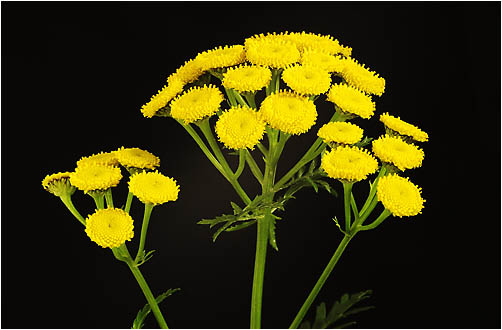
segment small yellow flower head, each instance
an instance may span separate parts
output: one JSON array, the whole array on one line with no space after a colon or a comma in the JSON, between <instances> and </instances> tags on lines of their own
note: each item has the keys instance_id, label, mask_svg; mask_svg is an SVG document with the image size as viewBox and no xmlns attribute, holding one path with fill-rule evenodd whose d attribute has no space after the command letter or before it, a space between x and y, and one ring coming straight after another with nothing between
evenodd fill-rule
<instances>
[{"instance_id":1,"label":"small yellow flower head","mask_svg":"<svg viewBox=\"0 0 502 330\"><path fill-rule=\"evenodd\" d=\"M356 60L352 59L344 59L344 67L342 73L343 78L346 80L348 84L357 88L365 92L370 94L374 94L380 96L384 93L385 89L385 79L381 77L376 73L367 68L363 65L359 64Z\"/></svg>"},{"instance_id":2,"label":"small yellow flower head","mask_svg":"<svg viewBox=\"0 0 502 330\"><path fill-rule=\"evenodd\" d=\"M271 127L290 134L298 135L306 132L315 124L317 117L317 112L314 102L307 98L291 92L281 91L280 92L272 94L265 98L261 104L260 112L265 120Z\"/></svg>"},{"instance_id":3,"label":"small yellow flower head","mask_svg":"<svg viewBox=\"0 0 502 330\"><path fill-rule=\"evenodd\" d=\"M192 82L198 79L204 72L201 63L195 59L190 59L192 60L187 61L180 67L176 71L176 72L170 75L167 80L168 84L172 84L175 83L180 82L184 85Z\"/></svg>"},{"instance_id":4,"label":"small yellow flower head","mask_svg":"<svg viewBox=\"0 0 502 330\"><path fill-rule=\"evenodd\" d=\"M171 116L176 119L183 120L185 124L189 124L207 117L211 116L217 112L224 97L220 90L215 85L206 85L202 87L193 87L176 98L171 103Z\"/></svg>"},{"instance_id":5,"label":"small yellow flower head","mask_svg":"<svg viewBox=\"0 0 502 330\"><path fill-rule=\"evenodd\" d=\"M102 165L115 166L119 165L117 158L115 153L111 152L100 152L100 153L92 155L87 157L83 157L78 161L77 162L77 167L81 167L87 165L95 164Z\"/></svg>"},{"instance_id":6,"label":"small yellow flower head","mask_svg":"<svg viewBox=\"0 0 502 330\"><path fill-rule=\"evenodd\" d=\"M342 54L346 56L350 56L352 51L351 47L345 47L340 45L339 41L328 35L321 35L310 33L302 32L300 33L291 33L288 35L289 39L294 42L300 51L303 51L307 49L313 49L325 53L332 55L337 54Z\"/></svg>"},{"instance_id":7,"label":"small yellow flower head","mask_svg":"<svg viewBox=\"0 0 502 330\"><path fill-rule=\"evenodd\" d=\"M156 205L162 204L171 201L177 200L179 191L179 187L174 179L165 176L156 171L154 172L143 172L132 175L129 182L129 191L143 203L150 203Z\"/></svg>"},{"instance_id":8,"label":"small yellow flower head","mask_svg":"<svg viewBox=\"0 0 502 330\"><path fill-rule=\"evenodd\" d=\"M256 65L272 67L273 68L285 68L294 63L298 62L300 58L300 53L295 45L292 43L279 38L259 38L253 37L247 39L245 44L246 50L246 56L249 62Z\"/></svg>"},{"instance_id":9,"label":"small yellow flower head","mask_svg":"<svg viewBox=\"0 0 502 330\"><path fill-rule=\"evenodd\" d=\"M363 92L347 85L343 84L336 84L332 86L327 95L327 100L332 102L336 104L343 112L354 114L363 118L368 119L374 114L375 108L375 103L371 100L371 96L367 95Z\"/></svg>"},{"instance_id":10,"label":"small yellow flower head","mask_svg":"<svg viewBox=\"0 0 502 330\"><path fill-rule=\"evenodd\" d=\"M379 179L377 186L377 197L386 209L390 211L392 215L400 217L407 216L414 216L421 213L425 201L421 196L421 189L415 185L406 178L401 177L396 174L389 174Z\"/></svg>"},{"instance_id":11,"label":"small yellow flower head","mask_svg":"<svg viewBox=\"0 0 502 330\"><path fill-rule=\"evenodd\" d=\"M70 174L70 183L77 188L84 191L85 193L96 190L105 190L109 188L117 186L122 178L121 170L117 167L104 165L93 164L89 164L79 167L77 167L74 172Z\"/></svg>"},{"instance_id":12,"label":"small yellow flower head","mask_svg":"<svg viewBox=\"0 0 502 330\"><path fill-rule=\"evenodd\" d=\"M156 95L152 96L149 102L142 106L141 111L144 117L148 118L152 118L157 112L159 110L167 105L169 101L173 99L177 95L182 92L184 85L180 80L171 80L168 85L164 86Z\"/></svg>"},{"instance_id":13,"label":"small yellow flower head","mask_svg":"<svg viewBox=\"0 0 502 330\"><path fill-rule=\"evenodd\" d=\"M126 148L122 147L114 152L115 156L120 164L126 168L149 169L154 169L160 165L160 160L158 157L147 151L139 148Z\"/></svg>"},{"instance_id":14,"label":"small yellow flower head","mask_svg":"<svg viewBox=\"0 0 502 330\"><path fill-rule=\"evenodd\" d=\"M58 197L67 195L71 195L75 192L76 188L70 184L70 172L60 172L54 174L48 175L43 179L42 184L43 188L47 191Z\"/></svg>"},{"instance_id":15,"label":"small yellow flower head","mask_svg":"<svg viewBox=\"0 0 502 330\"><path fill-rule=\"evenodd\" d=\"M322 169L332 178L345 181L354 182L360 181L366 179L368 175L374 173L378 168L378 162L367 150L357 147L344 146L333 149L322 157L321 164Z\"/></svg>"},{"instance_id":16,"label":"small yellow flower head","mask_svg":"<svg viewBox=\"0 0 502 330\"><path fill-rule=\"evenodd\" d=\"M133 230L134 226L132 217L128 213L121 209L115 208L99 209L87 218L85 231L89 238L103 248L114 248L119 247L127 241L129 241L133 238L134 234Z\"/></svg>"},{"instance_id":17,"label":"small yellow flower head","mask_svg":"<svg viewBox=\"0 0 502 330\"><path fill-rule=\"evenodd\" d=\"M326 71L317 67L311 66L294 65L284 70L282 74L282 78L284 81L291 89L300 94L309 95L317 95L325 93L329 88L331 84L331 75Z\"/></svg>"},{"instance_id":18,"label":"small yellow flower head","mask_svg":"<svg viewBox=\"0 0 502 330\"><path fill-rule=\"evenodd\" d=\"M269 84L271 79L272 74L269 68L260 66L255 66L244 65L237 67L233 68L229 68L226 73L223 74L223 79L222 84L224 87L233 89L239 92L255 92L263 88Z\"/></svg>"},{"instance_id":19,"label":"small yellow flower head","mask_svg":"<svg viewBox=\"0 0 502 330\"><path fill-rule=\"evenodd\" d=\"M384 123L387 128L401 135L405 136L410 137L416 141L423 142L428 141L428 134L417 127L413 125L403 121L398 117L397 118L392 116L387 113L385 113L380 116L380 121Z\"/></svg>"},{"instance_id":20,"label":"small yellow flower head","mask_svg":"<svg viewBox=\"0 0 502 330\"><path fill-rule=\"evenodd\" d=\"M359 142L363 136L363 130L357 125L346 122L331 122L324 125L320 128L318 132L318 136L322 138L325 143L329 143L352 144Z\"/></svg>"},{"instance_id":21,"label":"small yellow flower head","mask_svg":"<svg viewBox=\"0 0 502 330\"><path fill-rule=\"evenodd\" d=\"M407 143L399 137L394 137L387 135L385 135L372 142L372 152L383 162L390 163L402 171L409 169L420 167L424 158L424 151L412 144Z\"/></svg>"},{"instance_id":22,"label":"small yellow flower head","mask_svg":"<svg viewBox=\"0 0 502 330\"><path fill-rule=\"evenodd\" d=\"M219 139L227 148L237 150L246 148L253 149L256 144L260 141L264 134L266 124L261 117L260 114L253 109L240 106L233 107L226 111L221 115L216 123L215 130Z\"/></svg>"},{"instance_id":23,"label":"small yellow flower head","mask_svg":"<svg viewBox=\"0 0 502 330\"><path fill-rule=\"evenodd\" d=\"M311 49L306 49L302 54L300 62L303 65L314 66L324 70L328 72L335 72L339 73L343 71L345 61L341 57L332 55Z\"/></svg>"},{"instance_id":24,"label":"small yellow flower head","mask_svg":"<svg viewBox=\"0 0 502 330\"><path fill-rule=\"evenodd\" d=\"M246 54L243 45L234 45L232 46L218 47L214 49L200 53L196 58L203 70L206 70L218 68L222 68L237 65L243 63L246 59Z\"/></svg>"}]
</instances>

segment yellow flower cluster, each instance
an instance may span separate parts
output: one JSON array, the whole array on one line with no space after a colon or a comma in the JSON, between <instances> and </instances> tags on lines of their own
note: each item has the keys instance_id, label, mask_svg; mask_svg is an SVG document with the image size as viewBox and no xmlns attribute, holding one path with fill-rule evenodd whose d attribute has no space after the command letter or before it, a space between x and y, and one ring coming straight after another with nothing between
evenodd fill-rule
<instances>
[{"instance_id":1,"label":"yellow flower cluster","mask_svg":"<svg viewBox=\"0 0 502 330\"><path fill-rule=\"evenodd\" d=\"M309 49L302 52L300 63L306 66L314 66L331 73L331 72L335 72L339 73L343 71L344 64L344 60L340 56L336 56L325 53L324 52L312 49Z\"/></svg>"},{"instance_id":2,"label":"yellow flower cluster","mask_svg":"<svg viewBox=\"0 0 502 330\"><path fill-rule=\"evenodd\" d=\"M389 174L379 179L377 186L377 197L386 209L390 211L392 215L400 217L407 216L414 216L421 213L425 201L421 196L421 189L415 185L406 178L401 177L396 174Z\"/></svg>"},{"instance_id":3,"label":"yellow flower cluster","mask_svg":"<svg viewBox=\"0 0 502 330\"><path fill-rule=\"evenodd\" d=\"M221 103L224 99L223 95L217 86L210 85L206 85L202 87L193 87L173 100L170 105L171 107L171 113L172 117L179 120L183 120L186 125L202 119L206 117L211 116L217 112Z\"/></svg>"},{"instance_id":4,"label":"yellow flower cluster","mask_svg":"<svg viewBox=\"0 0 502 330\"><path fill-rule=\"evenodd\" d=\"M131 193L144 203L150 203L156 205L162 204L171 201L177 200L179 191L179 187L174 179L173 179L156 172L143 172L132 175L129 182L129 189Z\"/></svg>"},{"instance_id":5,"label":"yellow flower cluster","mask_svg":"<svg viewBox=\"0 0 502 330\"><path fill-rule=\"evenodd\" d=\"M407 143L400 138L387 135L385 135L372 142L372 152L383 162L390 163L402 171L409 169L420 167L424 158L424 152L415 145Z\"/></svg>"},{"instance_id":6,"label":"yellow flower cluster","mask_svg":"<svg viewBox=\"0 0 502 330\"><path fill-rule=\"evenodd\" d=\"M327 95L327 100L334 103L344 112L356 115L366 119L368 119L374 114L375 108L375 103L372 101L370 96L361 91L349 86L345 84L337 84L332 86Z\"/></svg>"},{"instance_id":7,"label":"yellow flower cluster","mask_svg":"<svg viewBox=\"0 0 502 330\"><path fill-rule=\"evenodd\" d=\"M221 68L228 67L236 65L243 63L246 59L246 54L243 45L234 45L232 46L218 47L212 50L206 51L199 54L196 58L202 71L204 71L216 68Z\"/></svg>"},{"instance_id":8,"label":"yellow flower cluster","mask_svg":"<svg viewBox=\"0 0 502 330\"><path fill-rule=\"evenodd\" d=\"M370 94L374 94L380 96L384 93L385 87L385 79L381 77L376 73L367 68L363 65L359 64L356 60L349 58L351 59L344 59L343 61L344 63L342 72L342 76L348 84L365 92Z\"/></svg>"},{"instance_id":9,"label":"yellow flower cluster","mask_svg":"<svg viewBox=\"0 0 502 330\"><path fill-rule=\"evenodd\" d=\"M129 241L133 238L134 234L133 230L134 226L132 217L128 213L121 209L115 208L99 209L87 218L85 231L89 238L103 248L115 248L119 247L127 241Z\"/></svg>"},{"instance_id":10,"label":"yellow flower cluster","mask_svg":"<svg viewBox=\"0 0 502 330\"><path fill-rule=\"evenodd\" d=\"M154 169L160 165L160 160L158 157L147 151L139 148L127 148L121 147L113 153L119 163L123 166L127 168L146 169Z\"/></svg>"},{"instance_id":11,"label":"yellow flower cluster","mask_svg":"<svg viewBox=\"0 0 502 330\"><path fill-rule=\"evenodd\" d=\"M115 166L119 165L119 163L115 153L113 152L100 152L100 153L85 157L83 157L78 161L77 162L77 167L82 167L88 165L96 164L100 165Z\"/></svg>"},{"instance_id":12,"label":"yellow flower cluster","mask_svg":"<svg viewBox=\"0 0 502 330\"><path fill-rule=\"evenodd\" d=\"M320 128L318 132L318 136L322 138L325 143L333 143L346 144L350 145L358 142L362 139L363 135L363 130L357 125L346 122L331 122L324 125Z\"/></svg>"},{"instance_id":13,"label":"yellow flower cluster","mask_svg":"<svg viewBox=\"0 0 502 330\"><path fill-rule=\"evenodd\" d=\"M350 47L345 47L340 45L339 41L328 35L321 35L310 33L304 32L299 33L291 33L287 35L287 39L293 42L301 52L310 49L315 49L321 52L326 53L331 55L340 54L347 56L351 56L352 50Z\"/></svg>"},{"instance_id":14,"label":"yellow flower cluster","mask_svg":"<svg viewBox=\"0 0 502 330\"><path fill-rule=\"evenodd\" d=\"M296 46L291 42L277 38L255 37L247 38L245 43L247 60L253 64L275 68L285 68L299 61L300 57L300 53Z\"/></svg>"},{"instance_id":15,"label":"yellow flower cluster","mask_svg":"<svg viewBox=\"0 0 502 330\"><path fill-rule=\"evenodd\" d=\"M223 75L222 85L227 88L233 89L239 92L255 92L263 88L269 84L272 76L272 74L269 68L261 66L256 66L242 65L237 67L228 69Z\"/></svg>"},{"instance_id":16,"label":"yellow flower cluster","mask_svg":"<svg viewBox=\"0 0 502 330\"><path fill-rule=\"evenodd\" d=\"M182 87L186 84L190 83L198 79L204 72L202 68L197 59L192 59L187 61L181 66L172 74L168 77L167 81L169 85L173 84L177 84L181 83Z\"/></svg>"},{"instance_id":17,"label":"yellow flower cluster","mask_svg":"<svg viewBox=\"0 0 502 330\"><path fill-rule=\"evenodd\" d=\"M233 107L221 115L216 123L215 130L219 139L227 148L237 150L246 148L253 149L263 136L265 131L265 123L258 112L253 109L245 107L237 106L238 107Z\"/></svg>"},{"instance_id":18,"label":"yellow flower cluster","mask_svg":"<svg viewBox=\"0 0 502 330\"><path fill-rule=\"evenodd\" d=\"M101 190L105 190L109 188L117 186L122 178L120 168L113 166L98 164L88 164L77 168L70 175L70 182L72 185L86 193L90 191Z\"/></svg>"},{"instance_id":19,"label":"yellow flower cluster","mask_svg":"<svg viewBox=\"0 0 502 330\"><path fill-rule=\"evenodd\" d=\"M400 135L410 137L416 141L420 142L424 142L428 141L428 134L417 127L402 120L398 117L397 118L388 114L389 113L385 113L380 116L380 121L384 123L385 127L399 134Z\"/></svg>"},{"instance_id":20,"label":"yellow flower cluster","mask_svg":"<svg viewBox=\"0 0 502 330\"><path fill-rule=\"evenodd\" d=\"M332 178L350 182L355 182L363 180L367 178L367 176L375 172L378 168L378 161L364 149L357 147L344 146L333 149L322 157L321 164L321 168L326 172L328 176Z\"/></svg>"},{"instance_id":21,"label":"yellow flower cluster","mask_svg":"<svg viewBox=\"0 0 502 330\"><path fill-rule=\"evenodd\" d=\"M331 84L331 77L329 72L314 66L309 66L295 65L285 69L282 74L282 78L284 81L291 89L300 94L307 95L317 95L325 93L329 88Z\"/></svg>"},{"instance_id":22,"label":"yellow flower cluster","mask_svg":"<svg viewBox=\"0 0 502 330\"><path fill-rule=\"evenodd\" d=\"M182 82L178 80L172 80L169 84L163 87L156 95L152 96L149 102L142 106L141 111L145 118L149 118L153 117L157 112L159 110L167 105L170 100L171 100L182 91L184 86Z\"/></svg>"}]
</instances>

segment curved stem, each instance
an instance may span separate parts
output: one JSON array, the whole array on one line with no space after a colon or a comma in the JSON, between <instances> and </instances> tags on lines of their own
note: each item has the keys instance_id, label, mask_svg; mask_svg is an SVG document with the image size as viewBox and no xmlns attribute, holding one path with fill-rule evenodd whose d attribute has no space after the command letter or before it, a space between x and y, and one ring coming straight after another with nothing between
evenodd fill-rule
<instances>
[{"instance_id":1,"label":"curved stem","mask_svg":"<svg viewBox=\"0 0 502 330\"><path fill-rule=\"evenodd\" d=\"M139 246L134 262L137 264L141 257L144 256L144 248L146 240L146 236L148 228L148 226L150 218L154 205L150 203L145 203L145 206L143 219Z\"/></svg>"},{"instance_id":2,"label":"curved stem","mask_svg":"<svg viewBox=\"0 0 502 330\"><path fill-rule=\"evenodd\" d=\"M125 212L129 213L130 211L130 210L132 203L133 199L133 195L129 190L126 203L125 208Z\"/></svg>"},{"instance_id":3,"label":"curved stem","mask_svg":"<svg viewBox=\"0 0 502 330\"><path fill-rule=\"evenodd\" d=\"M267 157L268 155L268 151L264 145L260 142L257 145L258 149L260 150L264 157Z\"/></svg>"},{"instance_id":4,"label":"curved stem","mask_svg":"<svg viewBox=\"0 0 502 330\"><path fill-rule=\"evenodd\" d=\"M371 185L371 188L368 196L367 199L364 204L359 213L360 217L362 214L366 213L367 209L370 205L373 200L376 193L377 184L380 177L384 176L386 173L386 168L383 166L381 166L380 170L377 176Z\"/></svg>"},{"instance_id":5,"label":"curved stem","mask_svg":"<svg viewBox=\"0 0 502 330\"><path fill-rule=\"evenodd\" d=\"M234 178L237 180L239 178L243 171L245 166L246 160L246 150L248 149L242 149L240 150L239 151L239 164L237 169L234 175Z\"/></svg>"},{"instance_id":6,"label":"curved stem","mask_svg":"<svg viewBox=\"0 0 502 330\"><path fill-rule=\"evenodd\" d=\"M360 231L370 230L375 228L383 222L387 217L391 215L390 211L386 209L384 209L378 218L370 224L369 225L361 226L358 227L357 230Z\"/></svg>"},{"instance_id":7,"label":"curved stem","mask_svg":"<svg viewBox=\"0 0 502 330\"><path fill-rule=\"evenodd\" d=\"M252 173L261 185L263 184L263 175L260 169L256 163L249 150L246 150L246 160Z\"/></svg>"},{"instance_id":8,"label":"curved stem","mask_svg":"<svg viewBox=\"0 0 502 330\"><path fill-rule=\"evenodd\" d=\"M102 191L96 190L94 191L89 191L88 194L94 199L97 209L104 209L104 194Z\"/></svg>"},{"instance_id":9,"label":"curved stem","mask_svg":"<svg viewBox=\"0 0 502 330\"><path fill-rule=\"evenodd\" d=\"M63 203L67 208L75 217L80 222L85 226L86 226L86 222L85 220L78 211L75 207L71 199L71 195L66 195L68 196L60 196L60 198Z\"/></svg>"}]
</instances>

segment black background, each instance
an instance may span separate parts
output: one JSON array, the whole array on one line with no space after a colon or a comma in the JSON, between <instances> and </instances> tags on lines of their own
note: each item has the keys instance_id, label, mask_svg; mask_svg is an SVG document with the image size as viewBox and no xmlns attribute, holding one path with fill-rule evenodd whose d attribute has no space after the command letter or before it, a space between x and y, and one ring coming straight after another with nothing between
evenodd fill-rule
<instances>
[{"instance_id":1,"label":"black background","mask_svg":"<svg viewBox=\"0 0 502 330\"><path fill-rule=\"evenodd\" d=\"M2 328L128 328L145 299L126 266L114 260L110 251L90 242L79 224L56 198L43 190L40 183L46 174L72 170L80 157L125 146L146 149L161 157L161 172L178 180L181 190L179 201L154 209L146 248L157 250L155 257L141 268L155 294L174 286L183 289L160 305L171 328L248 328L256 227L221 235L215 244L211 242L212 229L196 224L197 220L230 212L229 200L240 201L231 187L206 159L182 127L168 118L143 119L139 109L165 82L166 76L199 52L222 45L237 44L257 32L304 31L331 35L353 48L353 56L386 78L386 93L376 98L378 115L386 111L420 127L430 134L423 167L404 173L423 189L426 205L422 215L408 219L390 218L375 231L362 233L352 241L316 301L330 304L343 293L374 289L373 297L365 303L377 307L357 317L359 328L500 328L500 3L420 3L256 2L54 3L2 2ZM277 231L280 252L269 250L265 279L263 326L267 328L287 328L342 237L331 220L334 215L341 215L342 200L306 189L289 202ZM279 170L279 176L292 165L314 139L314 131L288 141ZM77 192L73 200L83 215L93 211L92 199ZM247 168L240 182L253 194L258 188ZM362 124L375 137L383 131L376 117ZM125 180L114 194L117 205L126 200ZM319 126L333 108L319 105ZM140 220L143 207L135 200L132 215ZM357 197L366 192L366 183L354 187ZM153 317L148 317L147 327L157 327Z\"/></svg>"}]
</instances>

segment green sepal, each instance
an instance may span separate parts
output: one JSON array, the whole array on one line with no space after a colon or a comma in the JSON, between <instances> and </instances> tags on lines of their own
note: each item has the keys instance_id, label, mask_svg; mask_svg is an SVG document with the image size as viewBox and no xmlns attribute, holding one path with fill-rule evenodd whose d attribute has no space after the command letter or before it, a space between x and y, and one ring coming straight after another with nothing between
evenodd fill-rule
<instances>
[{"instance_id":1,"label":"green sepal","mask_svg":"<svg viewBox=\"0 0 502 330\"><path fill-rule=\"evenodd\" d=\"M151 308L149 304L146 304L138 313L135 319L131 328L132 329L142 329L144 325L144 322L146 318L151 311ZM180 290L180 288L175 288L177 289L170 289L159 295L156 299L157 304L160 304L163 300L171 295L176 292Z\"/></svg>"},{"instance_id":2,"label":"green sepal","mask_svg":"<svg viewBox=\"0 0 502 330\"><path fill-rule=\"evenodd\" d=\"M168 104L158 110L155 114L155 116L160 117L172 117L171 114L171 109Z\"/></svg>"}]
</instances>

